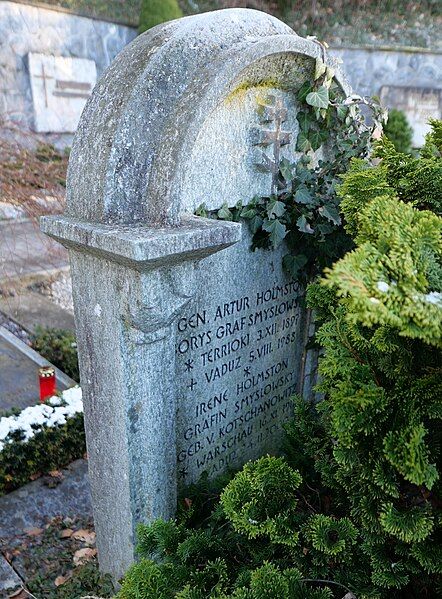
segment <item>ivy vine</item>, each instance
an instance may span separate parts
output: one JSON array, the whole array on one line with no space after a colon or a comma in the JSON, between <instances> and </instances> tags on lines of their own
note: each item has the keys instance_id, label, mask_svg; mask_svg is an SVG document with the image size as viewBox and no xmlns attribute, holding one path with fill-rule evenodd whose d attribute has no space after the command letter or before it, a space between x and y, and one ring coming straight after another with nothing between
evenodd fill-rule
<instances>
[{"instance_id":1,"label":"ivy vine","mask_svg":"<svg viewBox=\"0 0 442 599\"><path fill-rule=\"evenodd\" d=\"M318 58L315 63L314 81L306 81L296 93L296 97L301 106L297 116L299 127L296 149L299 154L293 162L284 158L280 161L276 192L267 196L256 197L244 207L241 202L232 208L225 202L218 211L209 212L203 203L195 213L200 216L237 221L242 219L248 222L252 235L252 249L261 248L276 249L284 241L289 249L283 260L284 269L301 282L309 280L351 248L351 240L342 227L337 190L341 175L346 172L352 158L366 158L370 153L373 140L380 136L387 114L380 104L378 98L370 98L354 95L345 98L341 88L334 78L334 70Z\"/></svg>"}]
</instances>

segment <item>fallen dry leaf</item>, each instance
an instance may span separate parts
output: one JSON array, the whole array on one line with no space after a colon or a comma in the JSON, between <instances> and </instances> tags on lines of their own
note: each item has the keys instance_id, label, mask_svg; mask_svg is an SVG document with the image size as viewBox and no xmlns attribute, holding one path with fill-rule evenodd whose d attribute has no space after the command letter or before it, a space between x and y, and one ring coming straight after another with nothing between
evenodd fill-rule
<instances>
[{"instance_id":1,"label":"fallen dry leaf","mask_svg":"<svg viewBox=\"0 0 442 599\"><path fill-rule=\"evenodd\" d=\"M60 470L53 470L48 472L51 477L58 477L63 476L62 471Z\"/></svg>"},{"instance_id":2,"label":"fallen dry leaf","mask_svg":"<svg viewBox=\"0 0 442 599\"><path fill-rule=\"evenodd\" d=\"M64 479L64 475L62 471L60 470L52 470L54 471L50 471L49 474L50 477L58 480L61 481Z\"/></svg>"},{"instance_id":3,"label":"fallen dry leaf","mask_svg":"<svg viewBox=\"0 0 442 599\"><path fill-rule=\"evenodd\" d=\"M72 529L68 528L67 529L63 529L60 534L60 538L70 538L73 534L74 531Z\"/></svg>"},{"instance_id":4,"label":"fallen dry leaf","mask_svg":"<svg viewBox=\"0 0 442 599\"><path fill-rule=\"evenodd\" d=\"M29 536L38 536L44 532L42 528L32 527L34 528L28 528L23 531Z\"/></svg>"},{"instance_id":5,"label":"fallen dry leaf","mask_svg":"<svg viewBox=\"0 0 442 599\"><path fill-rule=\"evenodd\" d=\"M54 583L56 587L58 587L64 584L71 578L72 574L72 572L70 572L64 576L60 575L55 579Z\"/></svg>"},{"instance_id":6,"label":"fallen dry leaf","mask_svg":"<svg viewBox=\"0 0 442 599\"><path fill-rule=\"evenodd\" d=\"M95 544L95 541L96 535L94 531L89 531L85 529L81 529L76 531L72 533L72 538L79 540L87 544L87 545L91 545Z\"/></svg>"},{"instance_id":7,"label":"fallen dry leaf","mask_svg":"<svg viewBox=\"0 0 442 599\"><path fill-rule=\"evenodd\" d=\"M42 473L40 472L36 472L29 477L31 481L32 481L36 480L42 476Z\"/></svg>"},{"instance_id":8,"label":"fallen dry leaf","mask_svg":"<svg viewBox=\"0 0 442 599\"><path fill-rule=\"evenodd\" d=\"M73 561L76 566L83 564L89 561L95 557L97 553L97 550L93 548L83 548L76 551L73 557Z\"/></svg>"}]
</instances>

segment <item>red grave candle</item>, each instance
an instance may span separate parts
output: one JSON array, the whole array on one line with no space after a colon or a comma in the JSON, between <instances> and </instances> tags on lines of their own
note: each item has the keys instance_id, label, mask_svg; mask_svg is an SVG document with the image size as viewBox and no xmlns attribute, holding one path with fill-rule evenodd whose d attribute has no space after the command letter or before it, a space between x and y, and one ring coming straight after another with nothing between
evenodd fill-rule
<instances>
[{"instance_id":1,"label":"red grave candle","mask_svg":"<svg viewBox=\"0 0 442 599\"><path fill-rule=\"evenodd\" d=\"M56 385L55 368L47 366L49 367L45 367L39 368L39 375L40 397L41 402L56 394Z\"/></svg>"}]
</instances>

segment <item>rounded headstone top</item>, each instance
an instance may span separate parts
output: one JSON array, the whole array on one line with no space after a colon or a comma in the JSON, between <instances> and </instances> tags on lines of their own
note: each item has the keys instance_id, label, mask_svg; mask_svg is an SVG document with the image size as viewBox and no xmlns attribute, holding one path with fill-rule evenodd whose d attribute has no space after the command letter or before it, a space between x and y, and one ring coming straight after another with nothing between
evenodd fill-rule
<instances>
[{"instance_id":1,"label":"rounded headstone top","mask_svg":"<svg viewBox=\"0 0 442 599\"><path fill-rule=\"evenodd\" d=\"M246 204L254 195L271 193L271 176L259 167L271 152L266 137L281 133L279 156L294 157L298 130L296 92L305 80L313 76L315 59L324 52L318 43L300 38L286 25L272 16L251 9L228 9L188 17L157 26L140 36L121 52L99 81L83 113L72 149L68 175L67 215L84 220L112 224L142 222L152 225L178 225L182 213L191 213L202 203L212 210L226 202L232 206L239 200ZM350 90L338 70L335 76L345 92ZM261 117L264 109L274 116L266 120Z\"/></svg>"}]
</instances>

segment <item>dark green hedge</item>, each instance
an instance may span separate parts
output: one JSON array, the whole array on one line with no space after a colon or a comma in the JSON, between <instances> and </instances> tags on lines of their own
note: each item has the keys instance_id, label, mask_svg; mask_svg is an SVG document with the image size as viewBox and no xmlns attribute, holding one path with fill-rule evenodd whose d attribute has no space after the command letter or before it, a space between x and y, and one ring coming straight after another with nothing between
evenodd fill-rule
<instances>
[{"instance_id":1,"label":"dark green hedge","mask_svg":"<svg viewBox=\"0 0 442 599\"><path fill-rule=\"evenodd\" d=\"M387 123L384 127L384 134L394 145L395 149L399 152L406 153L410 153L412 149L412 143L413 131L404 112L396 109L390 109Z\"/></svg>"},{"instance_id":2,"label":"dark green hedge","mask_svg":"<svg viewBox=\"0 0 442 599\"><path fill-rule=\"evenodd\" d=\"M61 425L54 427L48 427L37 433L33 438L26 442L21 441L21 434L18 430L14 435L15 441L6 445L0 453L0 496L5 494L29 482L33 475L44 474L67 465L74 460L82 457L86 451L85 436L83 422L83 414L77 414L73 417L68 419L65 425Z\"/></svg>"},{"instance_id":3,"label":"dark green hedge","mask_svg":"<svg viewBox=\"0 0 442 599\"><path fill-rule=\"evenodd\" d=\"M143 0L141 8L139 31L141 33L161 23L178 18L182 17L183 15L177 0Z\"/></svg>"},{"instance_id":4,"label":"dark green hedge","mask_svg":"<svg viewBox=\"0 0 442 599\"><path fill-rule=\"evenodd\" d=\"M55 366L76 381L79 381L79 373L76 338L73 332L64 329L37 327L34 335L32 339L32 345L34 349Z\"/></svg>"}]
</instances>

